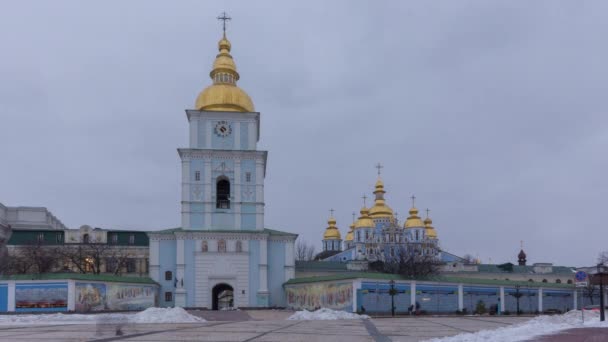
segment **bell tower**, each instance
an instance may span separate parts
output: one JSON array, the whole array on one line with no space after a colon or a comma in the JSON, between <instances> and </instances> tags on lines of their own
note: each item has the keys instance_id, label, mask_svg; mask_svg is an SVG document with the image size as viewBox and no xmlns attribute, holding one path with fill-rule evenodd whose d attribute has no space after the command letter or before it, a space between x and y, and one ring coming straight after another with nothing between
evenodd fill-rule
<instances>
[{"instance_id":1,"label":"bell tower","mask_svg":"<svg viewBox=\"0 0 608 342\"><path fill-rule=\"evenodd\" d=\"M236 84L240 77L231 53L232 46L226 35L226 21L231 19L225 15L217 18L223 21L223 35L218 44L218 51L210 73L212 84L205 88L197 97L194 110L186 110L189 126L189 147L178 149L182 167L181 228L189 230L262 230L264 226L264 186L267 152L257 150L260 132L260 113L256 112L252 101L248 94Z\"/></svg>"}]
</instances>

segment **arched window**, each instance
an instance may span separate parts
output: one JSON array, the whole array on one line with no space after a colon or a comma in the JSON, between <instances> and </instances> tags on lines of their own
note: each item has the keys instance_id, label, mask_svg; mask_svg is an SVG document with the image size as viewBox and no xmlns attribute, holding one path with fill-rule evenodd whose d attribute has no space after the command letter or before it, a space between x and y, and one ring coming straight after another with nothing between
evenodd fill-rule
<instances>
[{"instance_id":1,"label":"arched window","mask_svg":"<svg viewBox=\"0 0 608 342\"><path fill-rule=\"evenodd\" d=\"M218 252L226 252L226 244L225 240L218 240Z\"/></svg>"},{"instance_id":2,"label":"arched window","mask_svg":"<svg viewBox=\"0 0 608 342\"><path fill-rule=\"evenodd\" d=\"M570 278L567 282L567 284L572 284L573 282Z\"/></svg>"},{"instance_id":3,"label":"arched window","mask_svg":"<svg viewBox=\"0 0 608 342\"><path fill-rule=\"evenodd\" d=\"M171 280L173 279L172 274L172 272L170 271L166 271L165 274L165 280Z\"/></svg>"},{"instance_id":4,"label":"arched window","mask_svg":"<svg viewBox=\"0 0 608 342\"><path fill-rule=\"evenodd\" d=\"M557 279L555 282L559 284L561 283L561 279Z\"/></svg>"},{"instance_id":5,"label":"arched window","mask_svg":"<svg viewBox=\"0 0 608 342\"><path fill-rule=\"evenodd\" d=\"M241 241L237 241L236 244L236 252L242 252L242 243Z\"/></svg>"},{"instance_id":6,"label":"arched window","mask_svg":"<svg viewBox=\"0 0 608 342\"><path fill-rule=\"evenodd\" d=\"M216 208L221 209L230 209L230 184L227 178L221 178L217 181L216 188Z\"/></svg>"},{"instance_id":7,"label":"arched window","mask_svg":"<svg viewBox=\"0 0 608 342\"><path fill-rule=\"evenodd\" d=\"M203 241L202 244L202 252L208 252L208 243L207 241Z\"/></svg>"},{"instance_id":8,"label":"arched window","mask_svg":"<svg viewBox=\"0 0 608 342\"><path fill-rule=\"evenodd\" d=\"M547 283L548 282L547 279L543 279L542 281L543 283Z\"/></svg>"},{"instance_id":9,"label":"arched window","mask_svg":"<svg viewBox=\"0 0 608 342\"><path fill-rule=\"evenodd\" d=\"M534 280L532 279L528 279L528 282L534 282Z\"/></svg>"},{"instance_id":10,"label":"arched window","mask_svg":"<svg viewBox=\"0 0 608 342\"><path fill-rule=\"evenodd\" d=\"M83 237L83 243L88 244L90 242L90 238L89 234L84 234Z\"/></svg>"}]
</instances>

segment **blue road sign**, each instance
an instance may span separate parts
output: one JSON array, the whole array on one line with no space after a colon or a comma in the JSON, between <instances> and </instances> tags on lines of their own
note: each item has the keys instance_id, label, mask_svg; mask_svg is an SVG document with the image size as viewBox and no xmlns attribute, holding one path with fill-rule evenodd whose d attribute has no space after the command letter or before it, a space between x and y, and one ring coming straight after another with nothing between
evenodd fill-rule
<instances>
[{"instance_id":1,"label":"blue road sign","mask_svg":"<svg viewBox=\"0 0 608 342\"><path fill-rule=\"evenodd\" d=\"M582 271L578 271L575 275L575 278L577 282L583 282L587 280L588 276L586 272Z\"/></svg>"}]
</instances>

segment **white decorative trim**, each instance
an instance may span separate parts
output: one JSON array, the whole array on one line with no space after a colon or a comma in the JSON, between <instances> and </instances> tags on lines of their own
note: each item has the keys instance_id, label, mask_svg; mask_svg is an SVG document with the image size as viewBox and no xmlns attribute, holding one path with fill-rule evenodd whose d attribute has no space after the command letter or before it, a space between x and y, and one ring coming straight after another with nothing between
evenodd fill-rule
<instances>
[{"instance_id":1,"label":"white decorative trim","mask_svg":"<svg viewBox=\"0 0 608 342\"><path fill-rule=\"evenodd\" d=\"M178 153L182 159L212 159L241 160L255 160L263 166L265 165L265 161L267 157L267 151L255 150L246 151L244 150L232 150L210 149L179 148ZM263 167L260 171L264 171Z\"/></svg>"}]
</instances>

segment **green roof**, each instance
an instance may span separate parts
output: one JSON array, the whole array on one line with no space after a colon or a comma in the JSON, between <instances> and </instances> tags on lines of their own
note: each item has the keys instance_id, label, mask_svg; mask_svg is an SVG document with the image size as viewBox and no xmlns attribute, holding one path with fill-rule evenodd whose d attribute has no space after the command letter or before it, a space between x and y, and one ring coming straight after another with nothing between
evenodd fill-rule
<instances>
[{"instance_id":1,"label":"green roof","mask_svg":"<svg viewBox=\"0 0 608 342\"><path fill-rule=\"evenodd\" d=\"M46 273L42 274L25 274L5 276L0 276L0 281L5 280L64 280L69 279L74 280L97 281L114 282L151 284L156 285L158 284L151 279L146 277L129 277L110 275L82 274L80 273Z\"/></svg>"},{"instance_id":2,"label":"green roof","mask_svg":"<svg viewBox=\"0 0 608 342\"><path fill-rule=\"evenodd\" d=\"M156 231L149 231L146 233L153 234L173 234L177 232L194 232L217 233L237 233L260 234L268 234L272 236L290 236L297 237L298 234L276 230L266 228L262 230L220 230L216 229L212 230L203 230L185 229L178 227L179 228L174 228Z\"/></svg>"},{"instance_id":3,"label":"green roof","mask_svg":"<svg viewBox=\"0 0 608 342\"><path fill-rule=\"evenodd\" d=\"M488 264L477 264L478 272L458 272L461 273L500 273L507 274L511 273L528 274L540 274L534 272L534 265L526 265L522 266L518 265L513 265L513 271L511 272L505 270L498 267L500 265ZM552 266L552 272L546 274L574 274L573 270L575 269L574 267L558 266Z\"/></svg>"},{"instance_id":4,"label":"green roof","mask_svg":"<svg viewBox=\"0 0 608 342\"><path fill-rule=\"evenodd\" d=\"M419 278L415 279L404 277L400 275L392 274L369 272L352 272L354 273L349 273L326 276L322 276L298 278L292 279L285 283L285 285L315 282L341 280L363 278L367 279L400 280L410 280L455 283L485 285L496 285L513 286L517 285L529 287L560 288L575 289L574 285L570 284L544 283L501 280L497 280L473 278L466 278L439 276L435 276L426 278Z\"/></svg>"}]
</instances>

